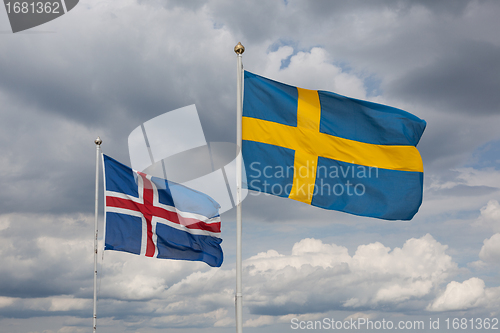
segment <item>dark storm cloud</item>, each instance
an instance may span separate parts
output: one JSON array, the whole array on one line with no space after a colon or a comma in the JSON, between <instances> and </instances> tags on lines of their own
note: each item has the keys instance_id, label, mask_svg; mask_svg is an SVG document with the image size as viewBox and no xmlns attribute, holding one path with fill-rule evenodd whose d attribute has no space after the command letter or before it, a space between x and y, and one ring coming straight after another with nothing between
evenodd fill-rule
<instances>
[{"instance_id":1,"label":"dark storm cloud","mask_svg":"<svg viewBox=\"0 0 500 333\"><path fill-rule=\"evenodd\" d=\"M199 56L196 48L211 44L211 37L219 35L217 31L193 26L190 22L179 19L180 25L170 22L179 29L174 38L161 38L167 35L146 33L144 37L127 28L126 12L117 11L109 30L96 23L74 28L71 34L63 30L49 36L41 35L6 36L2 41L3 46L0 52L0 90L4 99L0 118L4 126L1 135L4 139L0 144L6 152L2 157L6 162L1 183L4 190L0 194L0 207L4 213L19 211L26 212L92 212L93 170L95 146L92 141L99 134L104 141L103 150L129 165L127 141L130 131L144 122L165 112L191 104L197 105L207 141L233 141L235 117L233 112L235 91L233 44L229 45L222 58L215 52ZM205 43L198 43L191 48L191 41L182 37L182 33L208 34ZM154 10L149 2L144 5L147 10ZM159 15L167 12L159 7Z\"/></svg>"},{"instance_id":2,"label":"dark storm cloud","mask_svg":"<svg viewBox=\"0 0 500 333\"><path fill-rule=\"evenodd\" d=\"M500 47L489 43L476 41L465 41L443 53L431 64L423 68L419 68L401 78L390 83L386 88L386 93L410 100L417 103L453 113L462 113L479 116L500 113L500 95L498 91L500 84L500 61Z\"/></svg>"},{"instance_id":3,"label":"dark storm cloud","mask_svg":"<svg viewBox=\"0 0 500 333\"><path fill-rule=\"evenodd\" d=\"M2 165L1 176L0 208L4 214L12 212L35 212L39 213L56 212L82 212L89 211L93 205L92 200L88 195L93 189L92 181L95 177L91 169L95 154L95 146L92 142L92 133L79 124L39 112L30 108L23 107L11 99L2 99L9 106L7 111L1 114L0 118L3 123L11 125L2 129L0 147L4 153L0 158Z\"/></svg>"},{"instance_id":4,"label":"dark storm cloud","mask_svg":"<svg viewBox=\"0 0 500 333\"><path fill-rule=\"evenodd\" d=\"M276 32L290 26L290 22L285 18L283 10L286 3L279 1L264 1L256 5L254 3L246 1L236 1L232 2L222 1L214 1L210 7L210 11L214 14L215 23L225 26L235 32L237 37L244 37L243 44L246 42L258 43L275 36Z\"/></svg>"},{"instance_id":5,"label":"dark storm cloud","mask_svg":"<svg viewBox=\"0 0 500 333\"><path fill-rule=\"evenodd\" d=\"M209 141L233 140L234 136L234 87L232 46L228 47L227 65L208 53L208 59L196 57L200 62L196 64L185 59L198 44L188 41L179 45L169 39L142 37L129 30L126 34L90 25L88 33L94 36L91 42L85 35L74 34L71 47L55 48L67 38L62 33L41 39L24 37L26 43L15 43L14 38L6 41L0 63L2 90L25 108L30 108L88 126L105 128L105 147L109 153L119 148L126 164L126 139L130 131L144 121L169 110L196 102ZM57 154L57 149L50 151L43 147L52 145L49 135L56 132L55 128L44 128L52 120L35 119L39 129L29 126L31 114L22 110L13 121L21 125L22 133L13 132L14 126L4 130L9 137L25 136L14 150L25 166L5 181L4 186L11 190L3 192L3 206L6 211L90 211L93 200L85 196L92 191L93 144L73 146L74 154L62 164L47 162ZM456 107L467 113L472 105L480 105L474 112L490 113L498 99L495 88L499 85L494 73L497 68L498 49L486 43L471 43L462 46L442 49L440 58L430 67L412 71L385 87L386 94L400 98L449 108ZM328 19L329 15L334 18L350 13L368 12L375 15L385 8L393 9L413 7L414 2L403 1L349 2L263 2L260 6L220 1L210 5L215 22L220 21L252 41L259 41L279 35L292 36L296 33L304 45L310 42L303 35L311 36L312 42L317 41L313 32L317 27L309 23L323 13L326 32L335 30L337 21ZM430 132L435 123L431 123L421 145L425 157L442 159L464 149L453 136L454 127L441 132L441 139ZM457 1L447 7L440 1L418 3L441 15L448 13L461 14L467 1ZM167 2L166 7L194 11L202 9L203 1L187 6L178 2ZM111 21L114 28L125 28L125 22L118 13ZM384 49L383 54L391 53L391 47L402 47L403 36ZM178 35L184 34L190 23L186 22L177 27ZM148 41L158 45L157 53L148 51ZM432 139L429 145L424 145L427 135ZM441 145L432 144L437 137ZM151 2L143 2L144 6L151 6ZM7 113L12 108L6 104Z\"/></svg>"},{"instance_id":6,"label":"dark storm cloud","mask_svg":"<svg viewBox=\"0 0 500 333\"><path fill-rule=\"evenodd\" d=\"M390 105L400 103L429 122L419 147L426 167L426 185L431 185L436 177L459 184L451 189L429 190L428 206L442 206L430 199L448 198L452 204L479 214L478 207L467 206L470 201L497 195L496 185L467 185L449 170L465 162L475 148L498 137L499 78L498 1L293 1L137 1L124 2L88 1L49 27L58 32L49 34L0 35L0 120L2 127L0 134L0 249L1 257L0 296L18 298L0 310L0 316L26 318L45 315L90 317L91 308L48 311L51 302L43 297L79 297L90 302L92 287L92 255L95 136L104 138L103 151L128 165L127 137L130 131L146 121L165 112L195 103L208 141L235 141L235 45L239 40L248 48L243 58L250 70L265 69L272 52L285 45L293 47L293 55L320 45L330 63L342 64L342 75L359 78L376 77L379 95ZM223 240L229 262L217 272L189 264L178 269L175 263L154 263L107 255L99 317L115 318L114 329L154 327L208 327L217 320L203 317L207 312L226 309L232 318L234 286L234 240ZM464 243L461 238L447 239L450 224L435 223L433 216L451 211L444 206L421 209L427 222L395 225L315 208L296 201L262 195L247 198L244 205L244 258L272 249L289 254L292 243L317 234L320 239L337 237L348 250L374 241L400 242L426 230L438 232L455 253ZM368 267L355 283L344 266L337 269L316 266L308 271L308 257L292 271L289 265L281 271L271 266L255 276L246 271L245 286L249 292L246 309L256 314L275 315L339 309L366 284L386 280L388 287L420 279L411 274L394 281ZM434 283L431 294L409 301L353 307L349 310L410 311L421 313L437 292L444 278ZM234 234L234 212L227 212L222 217L229 236ZM275 301L277 296L288 296L294 291L301 291L301 305L292 296L282 304ZM308 79L306 72L290 73L299 80ZM429 276L435 273L441 264L429 268ZM423 258L411 268L430 262ZM346 275L346 284L333 285ZM473 249L466 258L478 259ZM480 245L484 238L467 240ZM377 258L366 261L375 264L383 262ZM366 290L375 296L377 286ZM332 228L313 228L336 223ZM493 157L487 166L496 165ZM406 262L406 258L388 263ZM159 320L145 324L150 318Z\"/></svg>"},{"instance_id":7,"label":"dark storm cloud","mask_svg":"<svg viewBox=\"0 0 500 333\"><path fill-rule=\"evenodd\" d=\"M21 302L15 302L6 309L0 310L0 317L7 318L13 318L24 319L36 317L45 317L68 316L73 316L83 318L88 318L88 314L90 309L76 310L53 311L49 311L41 309L37 310L26 309L24 304ZM50 307L50 302L46 302L46 308Z\"/></svg>"},{"instance_id":8,"label":"dark storm cloud","mask_svg":"<svg viewBox=\"0 0 500 333\"><path fill-rule=\"evenodd\" d=\"M82 16L73 19L83 20L68 31L59 31L49 36L8 36L3 41L0 53L0 89L12 99L45 113L50 113L85 125L106 127L106 131L115 131L128 136L126 132L139 124L165 112L194 103L198 104L200 116L209 129L215 126L214 141L231 140L231 135L225 138L218 125L222 123L225 128L232 128L235 120L230 123L225 115L229 107L234 107L234 99L229 100L228 95L235 96L233 41L227 48L224 57L220 57L220 52L213 53L210 48L220 32L179 18L181 14L190 13L194 19L198 14L190 11L199 9L203 2L167 2L166 7L180 13L175 20L170 19L166 9L146 0L137 8L155 12L158 20L164 15L168 18L161 21L162 27L145 23L143 36L129 26L128 16L133 14L133 10L126 7L113 13L108 26L103 25L100 20L89 24L86 15L91 12L79 7ZM94 8L94 15L111 15ZM193 42L192 34L204 41Z\"/></svg>"},{"instance_id":9,"label":"dark storm cloud","mask_svg":"<svg viewBox=\"0 0 500 333\"><path fill-rule=\"evenodd\" d=\"M360 0L348 1L336 0L332 1L326 0L320 1L295 2L298 4L304 9L314 16L329 16L337 14L345 14L346 12L363 11L384 8L395 9L402 11L406 11L410 9L414 6L422 6L439 13L454 14L461 14L471 0L459 0L455 1L439 0L434 1L418 0L417 1L411 0L374 0L369 2Z\"/></svg>"},{"instance_id":10,"label":"dark storm cloud","mask_svg":"<svg viewBox=\"0 0 500 333\"><path fill-rule=\"evenodd\" d=\"M496 136L496 128L497 118L493 115L472 118L463 114L459 114L455 117L449 117L450 112L446 112L434 106L427 108L420 108L424 114L420 116L427 121L427 127L418 146L424 162L425 170L427 175L441 174L465 163L469 160L472 151L485 142ZM407 111L414 112L410 107Z\"/></svg>"},{"instance_id":11,"label":"dark storm cloud","mask_svg":"<svg viewBox=\"0 0 500 333\"><path fill-rule=\"evenodd\" d=\"M4 259L2 261L3 268L0 278L0 294L9 297L25 298L75 294L80 293L84 286L90 286L92 277L92 266L91 259L92 251L91 242L80 243L77 238L84 234L91 235L90 221L73 217L55 217L54 215L12 214L3 216L3 220L8 219L10 226L0 232L1 245L0 250Z\"/></svg>"},{"instance_id":12,"label":"dark storm cloud","mask_svg":"<svg viewBox=\"0 0 500 333\"><path fill-rule=\"evenodd\" d=\"M134 50L146 48L132 43L122 43L113 39L108 33L104 32L101 37L95 40L91 48L84 44L84 40L75 40L76 48L62 49L58 59L52 59L50 46L45 48L42 42L36 40L22 48L17 48L8 53L19 53L13 58L0 57L0 69L3 74L0 80L1 89L12 97L15 97L28 105L49 113L54 113L89 125L98 122L110 124L121 118L132 120L151 118L170 109L187 102L180 96L185 92L187 83L183 80L175 81L170 78L184 76L174 67L165 62L159 66L144 59L142 55ZM65 39L57 35L48 45L55 45ZM43 52L31 53L30 48L41 48ZM166 59L179 56L178 55L165 53ZM3 51L8 52L10 44Z\"/></svg>"}]
</instances>

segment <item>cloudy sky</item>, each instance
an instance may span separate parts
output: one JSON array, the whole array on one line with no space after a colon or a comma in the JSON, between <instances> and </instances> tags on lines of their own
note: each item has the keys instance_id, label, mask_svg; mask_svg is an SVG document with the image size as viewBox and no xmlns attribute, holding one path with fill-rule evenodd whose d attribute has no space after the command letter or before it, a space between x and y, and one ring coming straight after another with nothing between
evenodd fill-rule
<instances>
[{"instance_id":1,"label":"cloudy sky","mask_svg":"<svg viewBox=\"0 0 500 333\"><path fill-rule=\"evenodd\" d=\"M238 41L246 47L242 62L248 71L299 87L326 90L402 108L427 121L427 128L418 146L425 164L424 203L411 222L390 222L319 209L295 201L264 195L249 195L243 204L244 226L243 242L244 330L248 332L291 332L293 321L363 319L405 322L439 320L442 329L447 318L500 318L500 90L500 1L414 0L332 1L281 0L267 1L193 0L83 0L71 11L54 21L13 35L5 10L0 10L0 324L2 332L90 332L92 323L94 178L95 148L93 141L100 134L104 152L129 165L127 137L139 124L168 111L196 103L207 141L235 143L236 57L232 49ZM211 268L203 263L160 260L107 251L99 262L98 332L234 332L235 246L235 211L222 213L224 263L221 268Z\"/></svg>"}]
</instances>

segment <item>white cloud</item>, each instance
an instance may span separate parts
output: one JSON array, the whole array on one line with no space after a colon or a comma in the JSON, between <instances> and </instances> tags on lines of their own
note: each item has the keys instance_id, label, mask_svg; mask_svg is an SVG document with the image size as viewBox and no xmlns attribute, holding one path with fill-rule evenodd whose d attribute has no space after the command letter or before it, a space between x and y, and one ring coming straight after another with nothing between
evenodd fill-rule
<instances>
[{"instance_id":1,"label":"white cloud","mask_svg":"<svg viewBox=\"0 0 500 333\"><path fill-rule=\"evenodd\" d=\"M87 298L78 298L71 296L63 295L65 296L59 296L39 298L29 298L7 297L0 297L0 308L8 307L12 310L28 309L29 310L46 313L51 312L69 312L77 310L83 310L90 309L92 305L92 300Z\"/></svg>"},{"instance_id":2,"label":"white cloud","mask_svg":"<svg viewBox=\"0 0 500 333\"><path fill-rule=\"evenodd\" d=\"M190 262L174 260L156 260L133 255L127 253L112 251L105 251L103 265L103 269L104 275L101 282L102 287L101 292L102 297L121 300L138 300L163 299L168 297L168 289L178 282L187 275L191 274L195 276L203 271L207 269L206 264L198 262ZM176 307L179 308L181 305L172 301L168 306L172 308ZM179 295L184 291L178 291Z\"/></svg>"},{"instance_id":3,"label":"white cloud","mask_svg":"<svg viewBox=\"0 0 500 333\"><path fill-rule=\"evenodd\" d=\"M173 314L171 315L152 318L150 322L151 326L156 327L163 327L166 325L170 327L181 327L185 326L192 327L201 327L205 326L209 322L215 324L216 322L218 327L227 326L225 325L231 324L227 319L228 312L227 309L218 309L213 311L202 313L197 313L182 315Z\"/></svg>"},{"instance_id":4,"label":"white cloud","mask_svg":"<svg viewBox=\"0 0 500 333\"><path fill-rule=\"evenodd\" d=\"M322 267L324 268L333 267L348 261L350 257L346 248L332 244L325 244L320 240L308 238L295 243L292 249L292 256L286 256L274 250L270 250L256 255L244 261L249 268L250 274L256 274L271 270L279 270L289 266L295 268L300 269L305 263L315 267Z\"/></svg>"},{"instance_id":5,"label":"white cloud","mask_svg":"<svg viewBox=\"0 0 500 333\"><path fill-rule=\"evenodd\" d=\"M51 305L48 311L63 311L78 310L82 310L90 307L94 300L85 299L81 299L70 297L55 297L51 299Z\"/></svg>"},{"instance_id":6,"label":"white cloud","mask_svg":"<svg viewBox=\"0 0 500 333\"><path fill-rule=\"evenodd\" d=\"M2 308L10 306L12 304L13 304L15 299L11 297L8 297L0 296L0 308Z\"/></svg>"},{"instance_id":7,"label":"white cloud","mask_svg":"<svg viewBox=\"0 0 500 333\"><path fill-rule=\"evenodd\" d=\"M479 255L480 259L485 262L491 263L495 263L500 264L500 233L495 233L491 238L484 240L484 244L481 249Z\"/></svg>"},{"instance_id":8,"label":"white cloud","mask_svg":"<svg viewBox=\"0 0 500 333\"><path fill-rule=\"evenodd\" d=\"M23 304L22 307L28 309L33 310L53 312L63 311L81 310L90 308L93 300L75 298L71 296L62 296L58 297L37 298L31 299L17 299L18 304Z\"/></svg>"},{"instance_id":9,"label":"white cloud","mask_svg":"<svg viewBox=\"0 0 500 333\"><path fill-rule=\"evenodd\" d=\"M263 317L253 318L246 324L250 326L260 326L270 323L270 316L309 313L319 313L335 309L355 309L361 307L376 307L383 303L389 309L405 301L417 299L429 294L458 268L446 252L447 246L441 244L428 234L418 239L413 238L406 241L402 248L391 249L380 243L373 243L359 246L354 255L350 256L346 248L335 244L325 244L320 240L308 238L294 244L290 255L281 254L274 250L260 253L244 261L244 293L245 304L252 313ZM222 286L232 285L235 271L213 270L203 272L196 272L171 287L168 292L172 301L177 299L182 300L182 307L198 305L197 309L203 309L209 306L223 306L224 302L232 301L233 289L228 290ZM211 286L210 297L203 297L207 292L202 289L208 280Z\"/></svg>"},{"instance_id":10,"label":"white cloud","mask_svg":"<svg viewBox=\"0 0 500 333\"><path fill-rule=\"evenodd\" d=\"M58 332L55 333L83 333L88 331L88 328L83 328L66 326L56 331ZM52 331L47 331L47 333L49 333ZM45 331L42 333L46 333Z\"/></svg>"},{"instance_id":11,"label":"white cloud","mask_svg":"<svg viewBox=\"0 0 500 333\"><path fill-rule=\"evenodd\" d=\"M492 229L496 232L500 232L500 203L496 200L490 200L487 205L481 208L481 213L475 222L476 225L484 226Z\"/></svg>"},{"instance_id":12,"label":"white cloud","mask_svg":"<svg viewBox=\"0 0 500 333\"><path fill-rule=\"evenodd\" d=\"M283 46L274 52L270 52L267 56L267 60L261 73L257 73L278 81L294 86L298 86L307 89L325 90L348 96L361 99L366 99L366 93L362 79L354 74L346 73L342 68L335 65L325 49L318 47L314 47L310 51L306 52L301 51L294 54L294 49L289 46ZM289 57L289 64L286 68L281 68L282 64Z\"/></svg>"},{"instance_id":13,"label":"white cloud","mask_svg":"<svg viewBox=\"0 0 500 333\"><path fill-rule=\"evenodd\" d=\"M250 319L246 321L245 322L243 326L246 327L258 327L270 325L275 323L277 319L273 316L268 316L264 315L256 318Z\"/></svg>"},{"instance_id":14,"label":"white cloud","mask_svg":"<svg viewBox=\"0 0 500 333\"><path fill-rule=\"evenodd\" d=\"M232 316L227 316L227 310L223 310L224 316L221 315L216 318L217 319L214 323L213 326L216 327L227 327L234 326L235 324L235 318Z\"/></svg>"},{"instance_id":15,"label":"white cloud","mask_svg":"<svg viewBox=\"0 0 500 333\"><path fill-rule=\"evenodd\" d=\"M88 328L83 328L71 326L64 326L62 327L56 331L54 330L44 330L40 332L42 333L84 333L88 331ZM37 332L32 331L28 333L37 333L41 331L35 331Z\"/></svg>"},{"instance_id":16,"label":"white cloud","mask_svg":"<svg viewBox=\"0 0 500 333\"><path fill-rule=\"evenodd\" d=\"M402 248L395 248L391 253L389 248L385 247L381 243L376 243L360 246L353 257L352 271L361 272L373 276L385 276L387 281L382 280L374 291L374 294L368 302L374 304L381 302L399 302L407 300L413 297L421 297L428 294L432 289L447 278L457 267L449 255L444 254L447 246L436 242L431 235L428 234L418 240L414 238L407 240ZM346 306L348 305L356 307L364 304L363 298L354 298L346 302Z\"/></svg>"},{"instance_id":17,"label":"white cloud","mask_svg":"<svg viewBox=\"0 0 500 333\"><path fill-rule=\"evenodd\" d=\"M469 309L483 306L494 309L499 303L498 297L500 296L500 287L494 288L485 288L485 284L483 280L477 277L473 277L461 283L460 282L452 281L448 284L444 292L431 303L427 306L427 310L432 311L468 310Z\"/></svg>"},{"instance_id":18,"label":"white cloud","mask_svg":"<svg viewBox=\"0 0 500 333\"><path fill-rule=\"evenodd\" d=\"M84 290L86 276L91 277L87 272L92 272L92 239L79 238L88 232L91 222L91 217L83 215L61 216L49 214L26 214L15 213L4 216L11 223L0 235L0 248L3 282L9 290L9 295L24 297L27 293L37 297L53 295L55 289L57 295L75 293ZM26 227L31 223L31 227Z\"/></svg>"},{"instance_id":19,"label":"white cloud","mask_svg":"<svg viewBox=\"0 0 500 333\"><path fill-rule=\"evenodd\" d=\"M460 173L459 174L458 179L471 186L477 186L486 185L494 187L500 187L500 171L489 168L482 169L480 170L468 167L470 168L458 168L454 170ZM482 207L485 209L485 216L489 218L493 218L498 217L498 201L495 205L495 200L491 200L486 207Z\"/></svg>"},{"instance_id":20,"label":"white cloud","mask_svg":"<svg viewBox=\"0 0 500 333\"><path fill-rule=\"evenodd\" d=\"M441 244L428 234L418 239L414 238L407 240L401 248L389 248L378 242L359 246L353 255L349 255L347 248L334 244L327 244L318 239L306 238L294 244L290 254L283 254L273 250L260 253L244 261L243 288L245 307L252 314L245 322L246 327L260 327L289 321L291 317L311 319L331 310L353 310L361 307L376 309L383 304L385 309L390 310L429 295L458 268L446 252L447 246ZM112 289L106 292L107 297L124 300L134 300L133 293L126 290L131 287L140 296L135 303L140 312L153 312L157 315L150 325L177 327L204 325L226 327L234 324L233 314L225 310L234 306L234 270L207 268L189 273L180 264L177 273L173 265L173 274L182 273L188 275L177 281L172 279L170 285L158 277L167 276L169 272L153 264L138 264L134 262L135 256L128 256L124 263L117 252L111 261L117 261L107 271L101 290ZM114 307L121 308L125 302L108 299ZM152 289L162 286L166 288L157 291ZM132 286L143 279L138 288ZM154 297L147 302L147 296Z\"/></svg>"},{"instance_id":21,"label":"white cloud","mask_svg":"<svg viewBox=\"0 0 500 333\"><path fill-rule=\"evenodd\" d=\"M9 217L10 216L3 215L1 216L0 217L0 231L7 229L10 225L11 221Z\"/></svg>"}]
</instances>

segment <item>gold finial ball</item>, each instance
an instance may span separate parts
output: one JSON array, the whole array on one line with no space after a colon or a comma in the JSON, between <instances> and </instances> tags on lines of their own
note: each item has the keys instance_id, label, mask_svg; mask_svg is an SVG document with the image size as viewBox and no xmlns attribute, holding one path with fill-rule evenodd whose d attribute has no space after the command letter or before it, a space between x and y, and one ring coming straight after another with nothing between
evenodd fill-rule
<instances>
[{"instance_id":1,"label":"gold finial ball","mask_svg":"<svg viewBox=\"0 0 500 333\"><path fill-rule=\"evenodd\" d=\"M234 52L240 55L244 53L245 49L245 47L240 43L242 42L238 42L238 43L234 48Z\"/></svg>"},{"instance_id":2,"label":"gold finial ball","mask_svg":"<svg viewBox=\"0 0 500 333\"><path fill-rule=\"evenodd\" d=\"M95 141L94 141L96 145L101 145L102 143L102 141L99 136L96 140L95 138Z\"/></svg>"}]
</instances>

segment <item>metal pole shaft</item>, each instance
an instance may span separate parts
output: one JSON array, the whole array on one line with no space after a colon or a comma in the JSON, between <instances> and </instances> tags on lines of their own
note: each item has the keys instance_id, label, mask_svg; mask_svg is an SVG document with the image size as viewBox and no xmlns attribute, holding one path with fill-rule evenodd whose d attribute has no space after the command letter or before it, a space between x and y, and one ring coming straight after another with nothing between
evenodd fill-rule
<instances>
[{"instance_id":1,"label":"metal pole shaft","mask_svg":"<svg viewBox=\"0 0 500 333\"><path fill-rule=\"evenodd\" d=\"M99 189L98 191L99 183L99 168L100 146L102 141L99 137L95 140L96 148L96 165L95 188L95 226L94 249L94 268L93 303L93 332L96 333L97 317L97 268L98 246L98 203Z\"/></svg>"},{"instance_id":2,"label":"metal pole shaft","mask_svg":"<svg viewBox=\"0 0 500 333\"><path fill-rule=\"evenodd\" d=\"M237 223L236 240L237 244L236 255L236 293L235 297L236 317L236 333L242 333L242 216L241 212L242 186L242 75L243 71L242 64L242 53L244 52L244 48L239 42L235 49L236 54L237 52L237 148L236 171L237 200L236 204L237 214Z\"/></svg>"}]
</instances>

